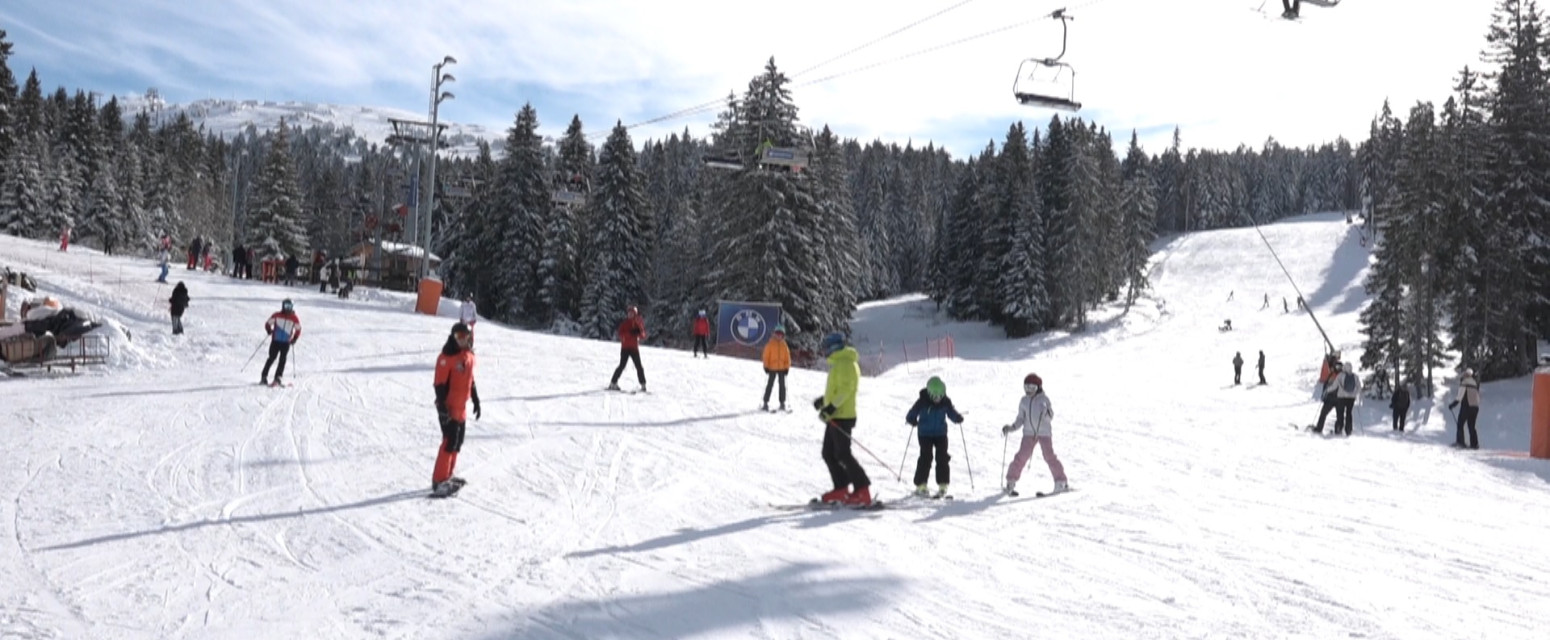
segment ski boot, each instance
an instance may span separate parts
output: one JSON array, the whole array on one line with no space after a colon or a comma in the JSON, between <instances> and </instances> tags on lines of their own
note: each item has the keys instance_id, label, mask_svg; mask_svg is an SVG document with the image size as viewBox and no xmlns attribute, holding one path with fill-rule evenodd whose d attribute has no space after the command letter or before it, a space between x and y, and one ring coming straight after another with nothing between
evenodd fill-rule
<instances>
[{"instance_id":1,"label":"ski boot","mask_svg":"<svg viewBox=\"0 0 1550 640\"><path fill-rule=\"evenodd\" d=\"M948 497L948 491L949 485L945 483L938 484L938 492L931 497L934 499L942 499Z\"/></svg>"},{"instance_id":2,"label":"ski boot","mask_svg":"<svg viewBox=\"0 0 1550 640\"><path fill-rule=\"evenodd\" d=\"M926 484L919 484L915 486L914 495L922 498L929 497L929 492Z\"/></svg>"},{"instance_id":3,"label":"ski boot","mask_svg":"<svg viewBox=\"0 0 1550 640\"><path fill-rule=\"evenodd\" d=\"M839 487L823 494L819 498L819 502L830 504L839 504L847 502L849 491L848 487Z\"/></svg>"},{"instance_id":4,"label":"ski boot","mask_svg":"<svg viewBox=\"0 0 1550 640\"><path fill-rule=\"evenodd\" d=\"M860 487L845 498L844 505L851 507L866 507L871 506L873 502L870 494L869 487Z\"/></svg>"}]
</instances>

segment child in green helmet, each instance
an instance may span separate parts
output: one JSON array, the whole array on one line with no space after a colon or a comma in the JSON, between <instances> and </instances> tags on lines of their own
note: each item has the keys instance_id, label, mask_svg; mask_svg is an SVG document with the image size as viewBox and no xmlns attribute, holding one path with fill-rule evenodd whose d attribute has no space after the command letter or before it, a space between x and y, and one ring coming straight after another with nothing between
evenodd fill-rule
<instances>
[{"instance_id":1,"label":"child in green helmet","mask_svg":"<svg viewBox=\"0 0 1550 640\"><path fill-rule=\"evenodd\" d=\"M951 400L946 396L945 384L940 378L933 376L921 391L919 397L906 416L906 421L913 427L917 427L920 452L914 477L915 495L928 496L927 475L935 458L938 492L934 497L941 498L947 495L950 479L947 420L951 419L955 423L962 424L963 418L954 408Z\"/></svg>"}]
</instances>

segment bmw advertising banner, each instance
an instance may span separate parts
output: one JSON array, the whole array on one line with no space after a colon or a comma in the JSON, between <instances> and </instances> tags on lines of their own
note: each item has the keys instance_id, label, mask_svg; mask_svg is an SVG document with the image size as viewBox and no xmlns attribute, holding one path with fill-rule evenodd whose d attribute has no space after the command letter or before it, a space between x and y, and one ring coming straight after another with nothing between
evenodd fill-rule
<instances>
[{"instance_id":1,"label":"bmw advertising banner","mask_svg":"<svg viewBox=\"0 0 1550 640\"><path fill-rule=\"evenodd\" d=\"M716 351L722 354L756 358L760 357L763 347L770 337L775 327L781 322L782 308L778 303L724 301L718 301Z\"/></svg>"}]
</instances>

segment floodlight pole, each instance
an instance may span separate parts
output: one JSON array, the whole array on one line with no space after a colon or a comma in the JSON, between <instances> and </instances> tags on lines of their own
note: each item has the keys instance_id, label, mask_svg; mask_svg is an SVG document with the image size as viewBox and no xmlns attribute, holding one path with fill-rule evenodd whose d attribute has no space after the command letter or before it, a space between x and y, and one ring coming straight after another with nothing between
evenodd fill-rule
<instances>
[{"instance_id":1,"label":"floodlight pole","mask_svg":"<svg viewBox=\"0 0 1550 640\"><path fill-rule=\"evenodd\" d=\"M428 276L432 242L432 224L436 201L436 171L439 146L439 106L441 102L454 97L452 93L441 91L442 83L456 80L450 73L444 75L441 70L447 65L456 64L457 60L449 54L439 63L433 65L433 78L430 105L430 117L431 127L429 180L427 201L422 222L423 232L423 241L419 275L422 279Z\"/></svg>"}]
</instances>

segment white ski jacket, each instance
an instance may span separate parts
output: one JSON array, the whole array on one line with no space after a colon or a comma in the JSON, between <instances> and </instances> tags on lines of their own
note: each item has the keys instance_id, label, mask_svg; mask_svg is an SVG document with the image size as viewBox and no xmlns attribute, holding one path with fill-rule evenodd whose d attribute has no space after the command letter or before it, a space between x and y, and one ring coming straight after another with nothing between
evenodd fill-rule
<instances>
[{"instance_id":1,"label":"white ski jacket","mask_svg":"<svg viewBox=\"0 0 1550 640\"><path fill-rule=\"evenodd\" d=\"M1051 403L1045 392L1041 389L1038 393L1032 396L1025 395L1020 401L1018 414L1014 424L1021 427L1024 437L1052 437L1052 424L1053 412Z\"/></svg>"},{"instance_id":2,"label":"white ski jacket","mask_svg":"<svg viewBox=\"0 0 1550 640\"><path fill-rule=\"evenodd\" d=\"M459 315L460 321L466 324L474 324L477 320L476 304L471 300L467 300L462 302Z\"/></svg>"}]
</instances>

